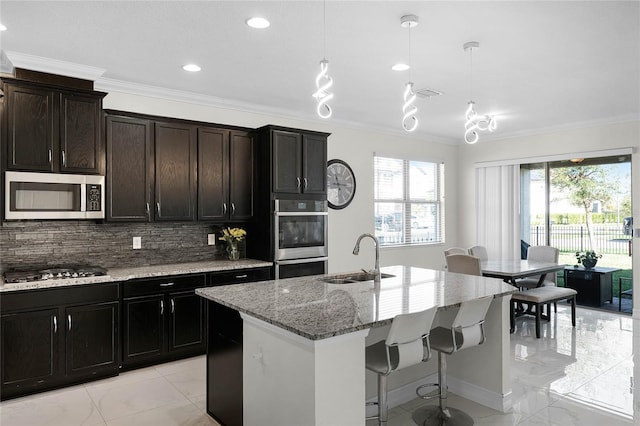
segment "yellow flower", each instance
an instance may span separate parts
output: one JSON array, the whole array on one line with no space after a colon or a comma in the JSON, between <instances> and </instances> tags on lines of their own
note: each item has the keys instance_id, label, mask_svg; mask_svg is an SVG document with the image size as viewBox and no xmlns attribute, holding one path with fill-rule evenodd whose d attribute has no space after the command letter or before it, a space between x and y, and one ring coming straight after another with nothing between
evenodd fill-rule
<instances>
[{"instance_id":1,"label":"yellow flower","mask_svg":"<svg viewBox=\"0 0 640 426\"><path fill-rule=\"evenodd\" d=\"M241 228L226 228L222 230L223 235L221 239L227 242L239 242L244 239L246 235L246 231Z\"/></svg>"}]
</instances>

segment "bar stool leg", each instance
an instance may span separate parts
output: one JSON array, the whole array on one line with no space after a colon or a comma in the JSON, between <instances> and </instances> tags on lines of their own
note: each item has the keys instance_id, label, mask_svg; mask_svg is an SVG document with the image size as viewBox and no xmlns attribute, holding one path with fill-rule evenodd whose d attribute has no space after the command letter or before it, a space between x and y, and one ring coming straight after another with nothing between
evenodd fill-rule
<instances>
[{"instance_id":1,"label":"bar stool leg","mask_svg":"<svg viewBox=\"0 0 640 426\"><path fill-rule=\"evenodd\" d=\"M378 375L378 424L381 426L385 426L387 423L388 415L387 392L387 380L388 376L382 375Z\"/></svg>"},{"instance_id":2,"label":"bar stool leg","mask_svg":"<svg viewBox=\"0 0 640 426\"><path fill-rule=\"evenodd\" d=\"M413 412L412 419L416 424L424 426L440 426L444 425L459 426L470 426L474 424L473 420L469 415L462 411L455 408L449 408L447 404L446 355L438 351L438 358L439 368L438 372L439 382L439 406L427 406Z\"/></svg>"}]
</instances>

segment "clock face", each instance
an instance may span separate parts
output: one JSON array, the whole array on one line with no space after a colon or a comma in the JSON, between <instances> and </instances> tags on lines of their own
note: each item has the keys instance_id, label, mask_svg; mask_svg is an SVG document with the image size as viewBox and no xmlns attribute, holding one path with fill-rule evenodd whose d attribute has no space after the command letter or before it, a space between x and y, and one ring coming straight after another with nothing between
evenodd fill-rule
<instances>
[{"instance_id":1,"label":"clock face","mask_svg":"<svg viewBox=\"0 0 640 426\"><path fill-rule=\"evenodd\" d=\"M355 194L356 186L354 173L347 163L341 160L334 159L328 162L327 171L327 198L329 206L334 209L341 209L346 207L352 200Z\"/></svg>"}]
</instances>

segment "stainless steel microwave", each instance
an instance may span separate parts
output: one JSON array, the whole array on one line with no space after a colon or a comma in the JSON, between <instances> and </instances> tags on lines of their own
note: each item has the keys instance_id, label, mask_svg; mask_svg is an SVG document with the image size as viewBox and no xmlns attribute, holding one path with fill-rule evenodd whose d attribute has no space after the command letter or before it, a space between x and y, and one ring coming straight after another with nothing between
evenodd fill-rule
<instances>
[{"instance_id":1,"label":"stainless steel microwave","mask_svg":"<svg viewBox=\"0 0 640 426\"><path fill-rule=\"evenodd\" d=\"M37 219L103 219L105 210L105 190L105 176L22 172L6 171L5 176L5 219L10 220Z\"/></svg>"}]
</instances>

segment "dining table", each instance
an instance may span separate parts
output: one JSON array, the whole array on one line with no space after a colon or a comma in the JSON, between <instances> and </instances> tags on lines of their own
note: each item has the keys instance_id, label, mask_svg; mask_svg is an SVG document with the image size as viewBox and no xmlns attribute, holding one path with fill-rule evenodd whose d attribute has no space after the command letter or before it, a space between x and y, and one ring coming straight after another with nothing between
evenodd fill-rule
<instances>
[{"instance_id":1,"label":"dining table","mask_svg":"<svg viewBox=\"0 0 640 426\"><path fill-rule=\"evenodd\" d=\"M488 277L500 278L504 281L517 287L517 280L523 278L540 275L537 287L541 286L544 281L547 274L564 270L565 264L561 264L550 262L545 262L523 259L502 259L494 260L490 259L481 262L482 275Z\"/></svg>"}]
</instances>

